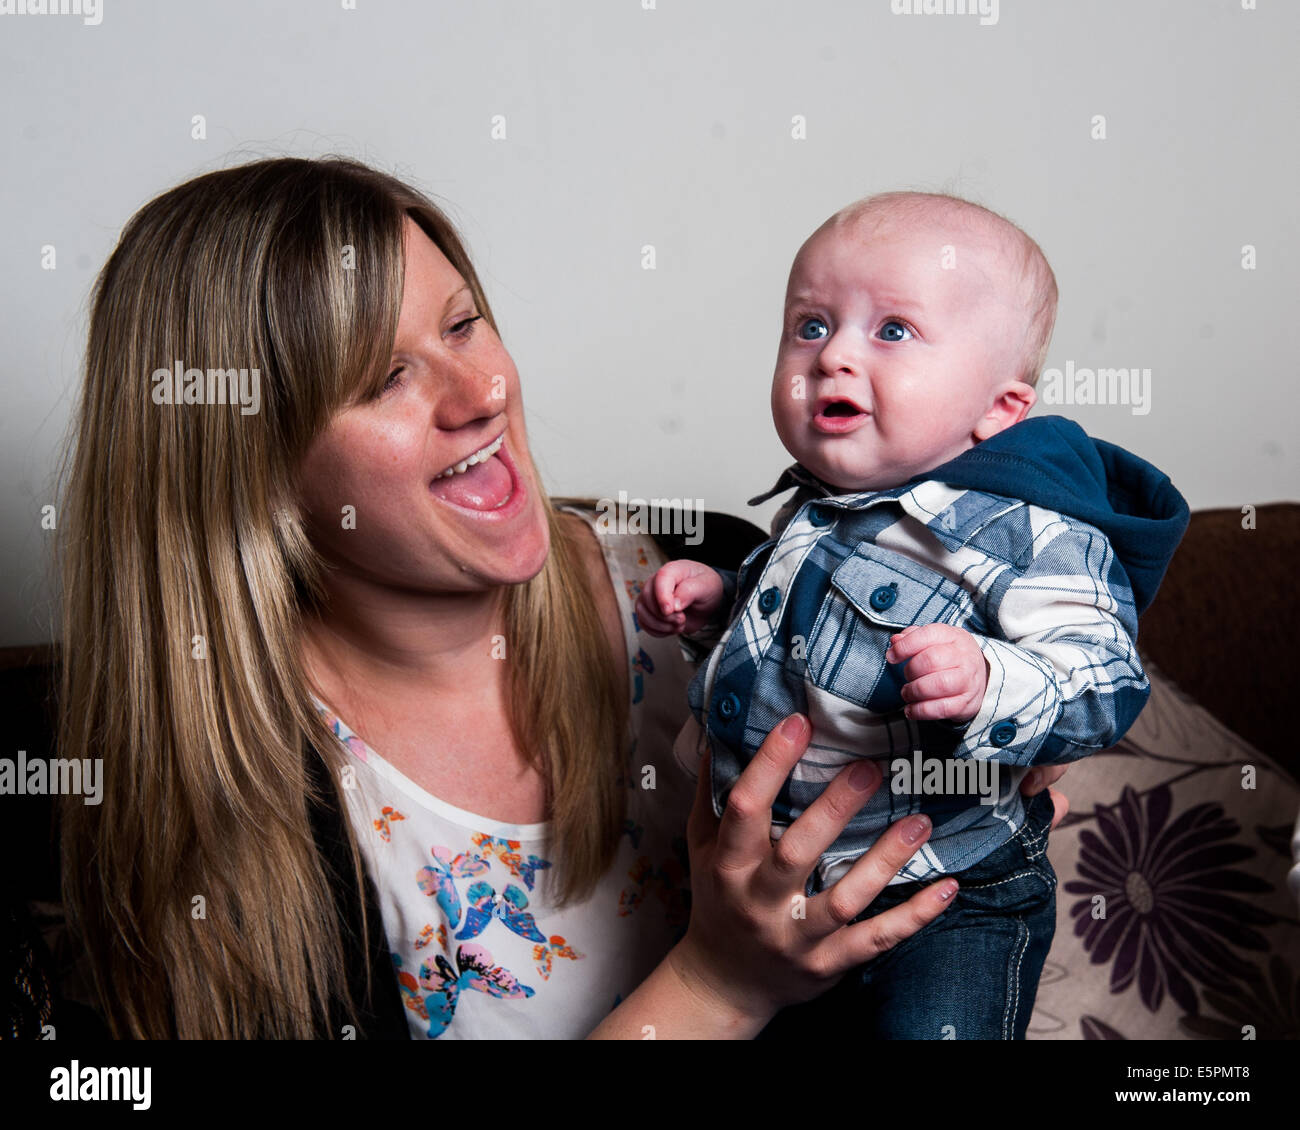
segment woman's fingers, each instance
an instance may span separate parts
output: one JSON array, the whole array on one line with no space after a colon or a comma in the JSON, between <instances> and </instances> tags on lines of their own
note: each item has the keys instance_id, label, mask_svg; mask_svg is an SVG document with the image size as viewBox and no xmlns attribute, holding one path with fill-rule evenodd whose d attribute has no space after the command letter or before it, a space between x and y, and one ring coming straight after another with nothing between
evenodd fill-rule
<instances>
[{"instance_id":1,"label":"woman's fingers","mask_svg":"<svg viewBox=\"0 0 1300 1130\"><path fill-rule=\"evenodd\" d=\"M771 808L783 784L806 749L811 736L811 727L807 718L799 713L788 717L771 731L731 789L718 832L715 864L725 870L742 870L756 865L769 853Z\"/></svg>"},{"instance_id":2,"label":"woman's fingers","mask_svg":"<svg viewBox=\"0 0 1300 1130\"><path fill-rule=\"evenodd\" d=\"M1049 786L1062 777L1068 769L1068 765L1049 765L1032 768L1021 781L1020 792L1024 797L1034 797L1046 788L1049 792L1054 808L1054 813L1051 823L1051 828L1055 828L1069 811L1068 796Z\"/></svg>"},{"instance_id":3,"label":"woman's fingers","mask_svg":"<svg viewBox=\"0 0 1300 1130\"><path fill-rule=\"evenodd\" d=\"M1068 797L1057 790L1049 788L1049 794L1053 803L1054 811L1050 826L1053 830L1069 811L1069 804Z\"/></svg>"},{"instance_id":4,"label":"woman's fingers","mask_svg":"<svg viewBox=\"0 0 1300 1130\"><path fill-rule=\"evenodd\" d=\"M692 869L715 839L718 822L712 808L711 785L711 750L701 731L698 739L700 744L695 796L687 824L687 839L692 865Z\"/></svg>"},{"instance_id":5,"label":"woman's fingers","mask_svg":"<svg viewBox=\"0 0 1300 1130\"><path fill-rule=\"evenodd\" d=\"M882 782L882 771L875 761L863 760L840 771L824 790L784 832L772 849L771 864L756 880L756 889L770 896L787 895L792 887L802 888L822 853L829 848L848 823L862 808Z\"/></svg>"},{"instance_id":6,"label":"woman's fingers","mask_svg":"<svg viewBox=\"0 0 1300 1130\"><path fill-rule=\"evenodd\" d=\"M952 904L958 885L955 879L944 878L930 885L902 904L862 922L853 925L826 940L825 968L834 973L841 973L869 961L917 932L940 915Z\"/></svg>"},{"instance_id":7,"label":"woman's fingers","mask_svg":"<svg viewBox=\"0 0 1300 1130\"><path fill-rule=\"evenodd\" d=\"M838 882L809 900L806 908L808 928L819 936L829 935L848 923L869 905L928 838L932 828L930 818L920 814L914 814L896 821Z\"/></svg>"},{"instance_id":8,"label":"woman's fingers","mask_svg":"<svg viewBox=\"0 0 1300 1130\"><path fill-rule=\"evenodd\" d=\"M1069 767L1068 765L1046 765L1033 767L1025 776L1021 783L1020 790L1021 794L1027 797L1031 797L1053 784L1063 776Z\"/></svg>"}]
</instances>

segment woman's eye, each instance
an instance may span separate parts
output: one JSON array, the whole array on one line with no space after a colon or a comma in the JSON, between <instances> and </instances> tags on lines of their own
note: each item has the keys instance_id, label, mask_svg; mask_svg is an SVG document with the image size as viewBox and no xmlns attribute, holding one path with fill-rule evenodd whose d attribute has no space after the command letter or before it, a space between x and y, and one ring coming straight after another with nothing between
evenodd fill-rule
<instances>
[{"instance_id":1,"label":"woman's eye","mask_svg":"<svg viewBox=\"0 0 1300 1130\"><path fill-rule=\"evenodd\" d=\"M912 337L911 330L902 322L898 320L889 320L881 326L880 335L883 340L890 341L899 341L906 340Z\"/></svg>"},{"instance_id":2,"label":"woman's eye","mask_svg":"<svg viewBox=\"0 0 1300 1130\"><path fill-rule=\"evenodd\" d=\"M389 392L394 388L401 383L401 379L404 369L400 367L390 373L384 384L379 391L379 395Z\"/></svg>"},{"instance_id":3,"label":"woman's eye","mask_svg":"<svg viewBox=\"0 0 1300 1130\"><path fill-rule=\"evenodd\" d=\"M828 335L828 328L823 320L816 317L809 317L800 322L796 332L798 337L803 340L817 340Z\"/></svg>"},{"instance_id":4,"label":"woman's eye","mask_svg":"<svg viewBox=\"0 0 1300 1130\"><path fill-rule=\"evenodd\" d=\"M472 333L472 327L474 323L482 319L483 315L477 315L460 320L451 327L450 333L454 336L466 337Z\"/></svg>"}]
</instances>

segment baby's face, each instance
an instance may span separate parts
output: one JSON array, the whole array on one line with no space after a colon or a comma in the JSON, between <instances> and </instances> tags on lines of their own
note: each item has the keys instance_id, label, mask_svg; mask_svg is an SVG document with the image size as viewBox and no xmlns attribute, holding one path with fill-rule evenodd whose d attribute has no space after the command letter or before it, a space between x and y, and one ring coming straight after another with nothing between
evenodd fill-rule
<instances>
[{"instance_id":1,"label":"baby's face","mask_svg":"<svg viewBox=\"0 0 1300 1130\"><path fill-rule=\"evenodd\" d=\"M1033 400L1033 390L1015 380L1026 328L1012 257L991 235L957 234L949 228L891 225L869 234L861 225L817 232L796 257L788 285L783 329L772 389L772 409L778 433L790 454L822 480L847 492L890 488L941 464L1010 424L999 390L1015 384L1029 402L1017 410L1021 417ZM945 270L944 245L955 248L954 266Z\"/></svg>"}]
</instances>

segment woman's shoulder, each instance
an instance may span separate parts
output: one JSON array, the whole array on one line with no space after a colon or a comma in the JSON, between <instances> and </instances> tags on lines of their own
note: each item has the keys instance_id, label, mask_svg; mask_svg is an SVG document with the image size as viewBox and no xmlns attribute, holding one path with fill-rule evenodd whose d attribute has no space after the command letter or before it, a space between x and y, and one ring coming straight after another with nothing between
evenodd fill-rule
<instances>
[{"instance_id":1,"label":"woman's shoulder","mask_svg":"<svg viewBox=\"0 0 1300 1130\"><path fill-rule=\"evenodd\" d=\"M629 664L629 688L634 730L642 728L635 720L662 708L667 723L679 728L685 708L686 686L694 672L695 659L685 650L678 636L656 637L644 633L634 609L637 599L656 571L670 558L651 533L618 528L610 523L600 523L600 513L590 505L573 505L566 499L561 519L586 529L577 539L590 571L593 589L602 605L615 654L625 655Z\"/></svg>"},{"instance_id":2,"label":"woman's shoulder","mask_svg":"<svg viewBox=\"0 0 1300 1130\"><path fill-rule=\"evenodd\" d=\"M596 503L585 500L566 500L556 504L562 522L570 523L570 530L580 531L574 539L594 581L605 575L617 590L621 584L627 594L634 599L640 587L668 558L650 534L637 531L621 530L604 519Z\"/></svg>"},{"instance_id":3,"label":"woman's shoulder","mask_svg":"<svg viewBox=\"0 0 1300 1130\"><path fill-rule=\"evenodd\" d=\"M638 535L602 531L595 523L595 511L567 503L559 508L559 521L566 525L571 535L571 543L579 554L610 642L611 654L615 656L628 655L630 642L636 631L633 605L643 586L664 560L651 538Z\"/></svg>"}]
</instances>

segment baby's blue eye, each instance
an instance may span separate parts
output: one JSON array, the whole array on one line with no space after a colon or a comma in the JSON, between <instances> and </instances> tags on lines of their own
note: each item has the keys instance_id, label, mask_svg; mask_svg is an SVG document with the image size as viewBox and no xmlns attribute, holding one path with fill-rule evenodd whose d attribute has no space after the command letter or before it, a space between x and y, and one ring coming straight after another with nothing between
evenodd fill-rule
<instances>
[{"instance_id":1,"label":"baby's blue eye","mask_svg":"<svg viewBox=\"0 0 1300 1130\"><path fill-rule=\"evenodd\" d=\"M899 341L906 340L912 336L911 332L905 324L897 320L889 320L881 328L880 334L883 339L889 341Z\"/></svg>"},{"instance_id":2,"label":"baby's blue eye","mask_svg":"<svg viewBox=\"0 0 1300 1130\"><path fill-rule=\"evenodd\" d=\"M817 340L828 335L828 329L825 324L820 318L811 317L804 320L798 327L797 334L802 340Z\"/></svg>"}]
</instances>

